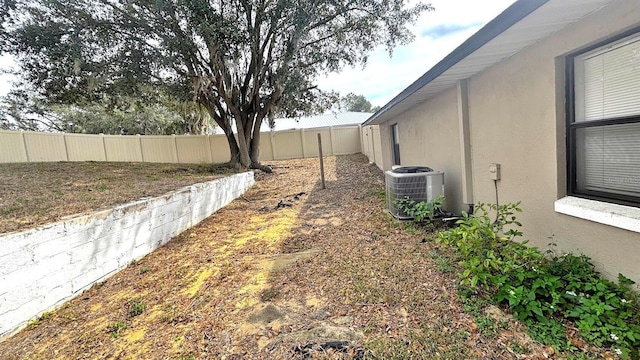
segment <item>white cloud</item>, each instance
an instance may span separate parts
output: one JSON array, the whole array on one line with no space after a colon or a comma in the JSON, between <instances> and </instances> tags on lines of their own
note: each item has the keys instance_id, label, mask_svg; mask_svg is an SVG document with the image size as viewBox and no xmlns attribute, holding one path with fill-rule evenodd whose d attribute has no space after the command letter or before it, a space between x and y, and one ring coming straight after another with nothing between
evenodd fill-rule
<instances>
[{"instance_id":1,"label":"white cloud","mask_svg":"<svg viewBox=\"0 0 640 360\"><path fill-rule=\"evenodd\" d=\"M417 79L469 37L513 3L515 0L496 0L488 1L466 0L432 0L435 11L423 14L412 30L417 35L415 41L409 44L395 49L391 59L383 48L376 49L370 56L366 68L348 68L339 73L335 73L318 79L318 84L321 89L338 91L344 95L350 92L363 95L375 105L382 106Z\"/></svg>"}]
</instances>

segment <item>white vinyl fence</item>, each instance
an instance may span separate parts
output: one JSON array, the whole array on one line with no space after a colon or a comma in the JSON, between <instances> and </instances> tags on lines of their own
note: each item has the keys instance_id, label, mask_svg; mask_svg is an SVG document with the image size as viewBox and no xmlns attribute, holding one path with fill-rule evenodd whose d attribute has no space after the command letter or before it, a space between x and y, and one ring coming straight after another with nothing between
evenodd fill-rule
<instances>
[{"instance_id":1,"label":"white vinyl fence","mask_svg":"<svg viewBox=\"0 0 640 360\"><path fill-rule=\"evenodd\" d=\"M0 130L0 163L15 162L84 161L141 162L174 163L216 163L229 161L230 153L225 135L171 135L167 136L137 135L130 136L54 133ZM322 135L323 155L342 155L362 152L361 143L361 129L358 125L309 129L302 129L261 133L260 148L261 160L277 160L318 156L317 133Z\"/></svg>"},{"instance_id":2,"label":"white vinyl fence","mask_svg":"<svg viewBox=\"0 0 640 360\"><path fill-rule=\"evenodd\" d=\"M380 134L380 130L378 125L369 125L361 128L361 152L368 157L369 161L376 164L380 169L384 169L382 145Z\"/></svg>"}]
</instances>

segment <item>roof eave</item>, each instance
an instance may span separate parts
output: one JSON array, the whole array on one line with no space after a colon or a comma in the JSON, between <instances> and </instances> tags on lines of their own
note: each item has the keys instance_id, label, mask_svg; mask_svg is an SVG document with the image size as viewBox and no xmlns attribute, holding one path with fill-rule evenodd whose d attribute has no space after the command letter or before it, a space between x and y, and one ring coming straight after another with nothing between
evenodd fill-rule
<instances>
[{"instance_id":1,"label":"roof eave","mask_svg":"<svg viewBox=\"0 0 640 360\"><path fill-rule=\"evenodd\" d=\"M513 4L499 15L488 23L439 62L433 67L385 105L362 124L362 126L379 124L388 120L385 116L387 112L435 79L456 64L477 50L550 0L519 0Z\"/></svg>"}]
</instances>

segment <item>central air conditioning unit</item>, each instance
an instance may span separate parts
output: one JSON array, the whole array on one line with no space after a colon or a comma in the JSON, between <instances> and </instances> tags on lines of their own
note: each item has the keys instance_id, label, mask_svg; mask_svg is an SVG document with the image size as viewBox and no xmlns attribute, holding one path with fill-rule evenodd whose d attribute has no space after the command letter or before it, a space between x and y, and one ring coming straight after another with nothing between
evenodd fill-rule
<instances>
[{"instance_id":1,"label":"central air conditioning unit","mask_svg":"<svg viewBox=\"0 0 640 360\"><path fill-rule=\"evenodd\" d=\"M407 198L416 202L428 202L439 196L444 194L444 173L432 169L428 167L410 166L412 167L399 167L385 172L386 199L388 211L395 217L399 219L411 219L412 217L406 214L396 206L396 200L407 199Z\"/></svg>"}]
</instances>

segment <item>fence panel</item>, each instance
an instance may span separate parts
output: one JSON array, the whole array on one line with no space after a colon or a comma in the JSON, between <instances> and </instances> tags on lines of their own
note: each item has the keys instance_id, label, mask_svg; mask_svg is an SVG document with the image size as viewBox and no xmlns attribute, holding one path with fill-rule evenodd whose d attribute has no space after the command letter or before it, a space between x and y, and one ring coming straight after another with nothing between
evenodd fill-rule
<instances>
[{"instance_id":1,"label":"fence panel","mask_svg":"<svg viewBox=\"0 0 640 360\"><path fill-rule=\"evenodd\" d=\"M206 135L180 135L182 136L175 136L177 156L178 162L183 163L210 163L212 159L208 136Z\"/></svg>"},{"instance_id":2,"label":"fence panel","mask_svg":"<svg viewBox=\"0 0 640 360\"><path fill-rule=\"evenodd\" d=\"M260 138L260 159L266 161L270 160L274 160L273 151L273 138L271 132L262 132Z\"/></svg>"},{"instance_id":3,"label":"fence panel","mask_svg":"<svg viewBox=\"0 0 640 360\"><path fill-rule=\"evenodd\" d=\"M302 145L302 140L300 135L300 131L293 130L291 131L281 131L273 133L273 138L275 146L274 152L276 161L277 160L299 158L303 158Z\"/></svg>"},{"instance_id":4,"label":"fence panel","mask_svg":"<svg viewBox=\"0 0 640 360\"><path fill-rule=\"evenodd\" d=\"M103 136L99 135L77 134L64 134L67 148L68 161L106 161L105 147L104 145Z\"/></svg>"},{"instance_id":5,"label":"fence panel","mask_svg":"<svg viewBox=\"0 0 640 360\"><path fill-rule=\"evenodd\" d=\"M374 126L372 129L372 139L373 139L372 143L374 159L374 163L376 163L379 168L383 169L384 167L383 159L382 146L380 131L379 126Z\"/></svg>"},{"instance_id":6,"label":"fence panel","mask_svg":"<svg viewBox=\"0 0 640 360\"><path fill-rule=\"evenodd\" d=\"M330 129L328 128L324 128L320 129L308 129L303 132L304 139L304 153L305 157L315 157L319 156L317 135L320 134L322 139L322 145L323 155L327 156L332 154L332 145Z\"/></svg>"},{"instance_id":7,"label":"fence panel","mask_svg":"<svg viewBox=\"0 0 640 360\"><path fill-rule=\"evenodd\" d=\"M215 163L228 162L230 159L230 152L228 143L225 135L211 135L209 138L210 145L212 156L212 162Z\"/></svg>"},{"instance_id":8,"label":"fence panel","mask_svg":"<svg viewBox=\"0 0 640 360\"><path fill-rule=\"evenodd\" d=\"M64 134L60 133L26 132L25 132L23 133L27 151L27 155L30 162L45 162L66 161L68 160L66 150Z\"/></svg>"},{"instance_id":9,"label":"fence panel","mask_svg":"<svg viewBox=\"0 0 640 360\"><path fill-rule=\"evenodd\" d=\"M354 127L345 127L333 128L333 138L332 136L333 143L334 155L341 155L357 153L361 152L360 135L359 127L358 126Z\"/></svg>"},{"instance_id":10,"label":"fence panel","mask_svg":"<svg viewBox=\"0 0 640 360\"><path fill-rule=\"evenodd\" d=\"M369 126L364 126L366 127L361 127L360 131L361 133L361 141L362 153L366 156L367 156L370 162L372 157L371 154L371 148L370 144L371 136L369 132Z\"/></svg>"},{"instance_id":11,"label":"fence panel","mask_svg":"<svg viewBox=\"0 0 640 360\"><path fill-rule=\"evenodd\" d=\"M144 162L167 163L177 163L178 161L176 150L175 136L150 135L140 136L140 140Z\"/></svg>"},{"instance_id":12,"label":"fence panel","mask_svg":"<svg viewBox=\"0 0 640 360\"><path fill-rule=\"evenodd\" d=\"M0 163L19 162L29 162L27 155L22 132L0 130Z\"/></svg>"},{"instance_id":13,"label":"fence panel","mask_svg":"<svg viewBox=\"0 0 640 360\"><path fill-rule=\"evenodd\" d=\"M120 162L142 162L143 160L139 136L106 135L104 135L104 145L107 161Z\"/></svg>"},{"instance_id":14,"label":"fence panel","mask_svg":"<svg viewBox=\"0 0 640 360\"><path fill-rule=\"evenodd\" d=\"M186 163L217 163L230 161L230 154L226 135L188 135L174 136L146 135L142 136L75 134L5 131L0 129L0 163L9 162L64 161L104 161L127 162ZM358 126L347 126L261 133L260 146L261 159L267 161L318 156L317 134L322 134L323 154L327 156L357 153L361 151L380 165L382 151L379 142L379 130L373 131L378 127L367 127L362 129L362 135ZM361 145L361 139L368 139L368 143ZM378 135L377 144L374 137Z\"/></svg>"}]
</instances>

